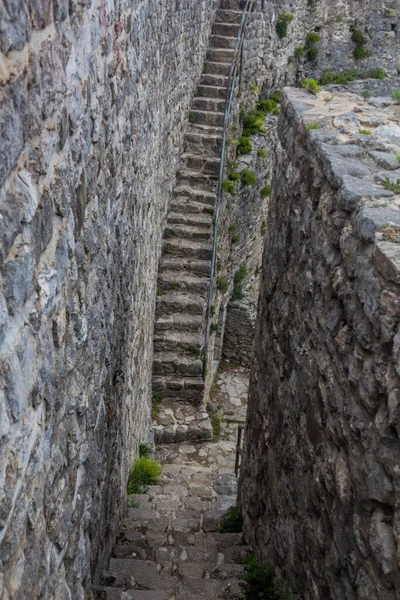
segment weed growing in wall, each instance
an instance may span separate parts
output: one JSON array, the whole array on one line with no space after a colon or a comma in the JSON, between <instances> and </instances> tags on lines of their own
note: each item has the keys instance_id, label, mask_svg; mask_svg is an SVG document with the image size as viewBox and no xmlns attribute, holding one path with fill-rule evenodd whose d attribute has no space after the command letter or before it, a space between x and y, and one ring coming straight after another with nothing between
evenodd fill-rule
<instances>
[{"instance_id":1,"label":"weed growing in wall","mask_svg":"<svg viewBox=\"0 0 400 600\"><path fill-rule=\"evenodd\" d=\"M149 486L156 485L162 472L161 467L158 462L147 457L138 457L135 461L132 469L130 473L127 488L128 494L145 494Z\"/></svg>"},{"instance_id":2,"label":"weed growing in wall","mask_svg":"<svg viewBox=\"0 0 400 600\"><path fill-rule=\"evenodd\" d=\"M139 446L139 457L144 457L149 458L151 454L151 449L149 445L144 443L141 443Z\"/></svg>"},{"instance_id":3,"label":"weed growing in wall","mask_svg":"<svg viewBox=\"0 0 400 600\"><path fill-rule=\"evenodd\" d=\"M392 99L398 104L400 104L400 88L396 88L398 89L392 89L391 92Z\"/></svg>"},{"instance_id":4,"label":"weed growing in wall","mask_svg":"<svg viewBox=\"0 0 400 600\"><path fill-rule=\"evenodd\" d=\"M397 155L396 153L396 158L399 163L400 163L400 153L398 153Z\"/></svg>"},{"instance_id":5,"label":"weed growing in wall","mask_svg":"<svg viewBox=\"0 0 400 600\"><path fill-rule=\"evenodd\" d=\"M318 58L318 49L316 45L320 41L321 37L318 33L314 32L309 32L306 37L305 48L305 53L306 57L309 62L316 62Z\"/></svg>"},{"instance_id":6,"label":"weed growing in wall","mask_svg":"<svg viewBox=\"0 0 400 600\"><path fill-rule=\"evenodd\" d=\"M398 180L396 182L392 182L389 178L390 177L385 177L382 181L382 183L386 189L395 193L396 194L400 194L400 179L396 179Z\"/></svg>"},{"instance_id":7,"label":"weed growing in wall","mask_svg":"<svg viewBox=\"0 0 400 600\"><path fill-rule=\"evenodd\" d=\"M294 55L295 59L298 60L302 59L304 56L304 50L302 46L298 46L295 48Z\"/></svg>"},{"instance_id":8,"label":"weed growing in wall","mask_svg":"<svg viewBox=\"0 0 400 600\"><path fill-rule=\"evenodd\" d=\"M160 406L162 399L162 392L157 391L159 392L154 392L153 396L153 400L151 413L151 417L153 421L159 422L159 416Z\"/></svg>"},{"instance_id":9,"label":"weed growing in wall","mask_svg":"<svg viewBox=\"0 0 400 600\"><path fill-rule=\"evenodd\" d=\"M241 181L243 186L252 186L256 185L257 181L257 179L256 174L252 171L247 169L243 169L241 173Z\"/></svg>"},{"instance_id":10,"label":"weed growing in wall","mask_svg":"<svg viewBox=\"0 0 400 600\"><path fill-rule=\"evenodd\" d=\"M261 197L264 198L269 196L271 191L271 186L270 184L266 184L261 190Z\"/></svg>"},{"instance_id":11,"label":"weed growing in wall","mask_svg":"<svg viewBox=\"0 0 400 600\"><path fill-rule=\"evenodd\" d=\"M309 132L311 130L315 130L320 129L320 126L319 122L311 122L306 124L306 128Z\"/></svg>"},{"instance_id":12,"label":"weed growing in wall","mask_svg":"<svg viewBox=\"0 0 400 600\"><path fill-rule=\"evenodd\" d=\"M306 78L300 83L301 87L302 87L314 95L321 91L321 87L320 86L316 80L312 78Z\"/></svg>"},{"instance_id":13,"label":"weed growing in wall","mask_svg":"<svg viewBox=\"0 0 400 600\"><path fill-rule=\"evenodd\" d=\"M189 119L190 123L194 123L195 121L195 114L194 112L190 112L189 115Z\"/></svg>"},{"instance_id":14,"label":"weed growing in wall","mask_svg":"<svg viewBox=\"0 0 400 600\"><path fill-rule=\"evenodd\" d=\"M262 130L264 122L265 116L266 116L264 110L253 109L246 114L243 119L243 136L246 137L257 134Z\"/></svg>"},{"instance_id":15,"label":"weed growing in wall","mask_svg":"<svg viewBox=\"0 0 400 600\"><path fill-rule=\"evenodd\" d=\"M259 148L257 152L257 157L261 158L265 158L268 157L268 152L263 148Z\"/></svg>"},{"instance_id":16,"label":"weed growing in wall","mask_svg":"<svg viewBox=\"0 0 400 600\"><path fill-rule=\"evenodd\" d=\"M228 173L228 176L229 180L234 181L238 181L240 178L240 173L234 169L232 168L231 168Z\"/></svg>"},{"instance_id":17,"label":"weed growing in wall","mask_svg":"<svg viewBox=\"0 0 400 600\"><path fill-rule=\"evenodd\" d=\"M227 192L232 196L234 196L236 193L236 185L234 181L228 180L223 180L222 183L222 190L223 192Z\"/></svg>"},{"instance_id":18,"label":"weed growing in wall","mask_svg":"<svg viewBox=\"0 0 400 600\"><path fill-rule=\"evenodd\" d=\"M222 517L218 528L218 532L223 534L226 533L241 533L243 529L243 518L242 511L240 506L231 506L227 511Z\"/></svg>"},{"instance_id":19,"label":"weed growing in wall","mask_svg":"<svg viewBox=\"0 0 400 600\"><path fill-rule=\"evenodd\" d=\"M276 577L274 568L270 565L259 565L257 560L254 554L250 554L245 558L244 588L246 600L292 600L292 597L289 595L287 583L283 577Z\"/></svg>"},{"instance_id":20,"label":"weed growing in wall","mask_svg":"<svg viewBox=\"0 0 400 600\"><path fill-rule=\"evenodd\" d=\"M294 13L288 13L284 12L279 15L276 25L276 31L279 37L283 38L287 37L288 29L289 24L293 21L294 17Z\"/></svg>"},{"instance_id":21,"label":"weed growing in wall","mask_svg":"<svg viewBox=\"0 0 400 600\"><path fill-rule=\"evenodd\" d=\"M321 85L335 84L339 84L343 85L348 83L357 79L365 79L369 78L374 79L383 79L386 77L386 73L384 69L378 67L370 70L370 71L362 73L357 71L356 69L352 69L345 71L337 73L332 72L325 70L322 75L319 81Z\"/></svg>"},{"instance_id":22,"label":"weed growing in wall","mask_svg":"<svg viewBox=\"0 0 400 600\"><path fill-rule=\"evenodd\" d=\"M231 297L231 301L241 300L243 297L243 282L247 276L248 273L246 265L242 265L236 272L234 276L234 282L233 291Z\"/></svg>"},{"instance_id":23,"label":"weed growing in wall","mask_svg":"<svg viewBox=\"0 0 400 600\"><path fill-rule=\"evenodd\" d=\"M355 47L353 51L353 55L356 60L360 60L369 57L370 53L366 47L367 39L361 31L353 28L351 38L354 43L355 43Z\"/></svg>"},{"instance_id":24,"label":"weed growing in wall","mask_svg":"<svg viewBox=\"0 0 400 600\"><path fill-rule=\"evenodd\" d=\"M237 147L237 156L242 155L250 153L252 149L252 145L250 140L249 138L245 136L241 136L239 139Z\"/></svg>"},{"instance_id":25,"label":"weed growing in wall","mask_svg":"<svg viewBox=\"0 0 400 600\"><path fill-rule=\"evenodd\" d=\"M367 135L371 135L371 130L369 129L365 129L361 128L358 130L360 134Z\"/></svg>"},{"instance_id":26,"label":"weed growing in wall","mask_svg":"<svg viewBox=\"0 0 400 600\"><path fill-rule=\"evenodd\" d=\"M229 282L226 277L222 276L219 276L217 279L217 287L220 292L224 294L228 291L229 287Z\"/></svg>"}]
</instances>

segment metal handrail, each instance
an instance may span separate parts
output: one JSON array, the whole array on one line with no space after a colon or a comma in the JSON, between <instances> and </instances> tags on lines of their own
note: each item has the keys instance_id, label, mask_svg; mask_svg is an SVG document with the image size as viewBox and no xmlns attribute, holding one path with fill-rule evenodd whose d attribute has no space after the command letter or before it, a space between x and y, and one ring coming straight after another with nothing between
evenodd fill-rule
<instances>
[{"instance_id":1,"label":"metal handrail","mask_svg":"<svg viewBox=\"0 0 400 600\"><path fill-rule=\"evenodd\" d=\"M208 296L207 315L203 362L203 381L206 377L207 362L209 342L209 335L215 275L217 256L218 223L222 193L222 184L224 176L227 134L230 123L235 85L237 74L239 57L242 61L242 53L245 29L250 11L253 7L255 0L246 0L246 4L244 8L241 22L235 47L234 54L228 81L222 139L221 158L215 210L212 253L210 285Z\"/></svg>"}]
</instances>

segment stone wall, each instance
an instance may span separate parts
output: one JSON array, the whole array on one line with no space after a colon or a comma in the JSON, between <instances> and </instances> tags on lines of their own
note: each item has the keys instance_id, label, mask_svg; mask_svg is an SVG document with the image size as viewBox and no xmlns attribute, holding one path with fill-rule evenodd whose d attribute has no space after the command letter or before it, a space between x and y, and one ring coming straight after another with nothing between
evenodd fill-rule
<instances>
[{"instance_id":1,"label":"stone wall","mask_svg":"<svg viewBox=\"0 0 400 600\"><path fill-rule=\"evenodd\" d=\"M384 67L392 74L397 75L400 71L400 12L398 2L389 0L385 3L374 0L287 0L257 0L254 11L250 19L246 35L243 70L245 87L255 83L267 90L279 89L285 85L291 85L306 76L319 77L325 69L336 72L348 69L355 68L360 71L366 71L376 66ZM317 44L318 54L317 62L309 62L305 58L295 59L294 54L296 48L300 46L304 47L306 34L314 31L320 33L321 41ZM354 44L351 40L350 27L355 27L365 34L368 42L367 47L370 52L370 58L356 61L353 56ZM280 39L276 32L276 23L279 15L284 12L293 13L294 18L288 29L287 37Z\"/></svg>"},{"instance_id":2,"label":"stone wall","mask_svg":"<svg viewBox=\"0 0 400 600\"><path fill-rule=\"evenodd\" d=\"M245 529L261 560L272 562L286 575L296 596L303 599L396 600L400 588L399 569L400 531L399 495L400 433L400 370L399 366L400 296L400 189L382 185L382 178L392 182L400 179L400 126L400 107L393 104L390 98L380 99L380 109L353 93L322 91L317 98L302 90L285 89L279 124L280 145L276 153L264 256L254 362L251 381L244 462L241 470L240 499L245 514ZM307 122L318 128L307 130Z\"/></svg>"},{"instance_id":3,"label":"stone wall","mask_svg":"<svg viewBox=\"0 0 400 600\"><path fill-rule=\"evenodd\" d=\"M35 1L24 3L9 1L4 4L0 19L0 74L2 89L0 104L0 367L0 597L4 600L29 599L82 600L91 583L90 569L95 580L113 542L118 517L124 505L127 470L140 441L147 440L150 411L150 385L156 273L163 224L194 88L201 71L216 0L155 1Z\"/></svg>"}]
</instances>

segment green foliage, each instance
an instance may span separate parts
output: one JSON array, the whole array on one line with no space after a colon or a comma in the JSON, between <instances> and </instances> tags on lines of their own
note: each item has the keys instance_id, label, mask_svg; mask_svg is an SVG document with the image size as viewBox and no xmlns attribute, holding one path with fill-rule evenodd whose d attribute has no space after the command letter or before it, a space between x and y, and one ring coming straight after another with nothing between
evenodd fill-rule
<instances>
[{"instance_id":1,"label":"green foliage","mask_svg":"<svg viewBox=\"0 0 400 600\"><path fill-rule=\"evenodd\" d=\"M281 91L277 90L270 96L270 100L272 100L276 102L276 103L280 102Z\"/></svg>"},{"instance_id":2,"label":"green foliage","mask_svg":"<svg viewBox=\"0 0 400 600\"><path fill-rule=\"evenodd\" d=\"M128 494L139 494L146 493L146 491L150 485L156 485L161 474L162 470L157 461L144 456L136 459L130 473L127 488Z\"/></svg>"},{"instance_id":3,"label":"green foliage","mask_svg":"<svg viewBox=\"0 0 400 600\"><path fill-rule=\"evenodd\" d=\"M273 565L260 566L254 554L249 554L245 561L244 588L246 600L292 600L287 589L287 584L283 577L276 577Z\"/></svg>"},{"instance_id":4,"label":"green foliage","mask_svg":"<svg viewBox=\"0 0 400 600\"><path fill-rule=\"evenodd\" d=\"M211 323L210 328L210 333L214 333L214 332L218 331L219 327L219 325L215 323Z\"/></svg>"},{"instance_id":5,"label":"green foliage","mask_svg":"<svg viewBox=\"0 0 400 600\"><path fill-rule=\"evenodd\" d=\"M231 237L231 242L233 245L237 245L240 241L241 237L240 234L236 233L233 233Z\"/></svg>"},{"instance_id":6,"label":"green foliage","mask_svg":"<svg viewBox=\"0 0 400 600\"><path fill-rule=\"evenodd\" d=\"M241 533L243 529L243 517L242 512L240 506L231 506L227 511L222 517L218 528L218 532L223 534L226 533Z\"/></svg>"},{"instance_id":7,"label":"green foliage","mask_svg":"<svg viewBox=\"0 0 400 600\"><path fill-rule=\"evenodd\" d=\"M311 122L306 125L306 129L309 131L311 130L315 130L320 129L320 125L319 122Z\"/></svg>"},{"instance_id":8,"label":"green foliage","mask_svg":"<svg viewBox=\"0 0 400 600\"><path fill-rule=\"evenodd\" d=\"M311 78L307 78L302 81L300 85L305 89L311 93L316 94L321 91L321 88L316 80Z\"/></svg>"},{"instance_id":9,"label":"green foliage","mask_svg":"<svg viewBox=\"0 0 400 600\"><path fill-rule=\"evenodd\" d=\"M397 13L395 9L391 8L386 8L385 14L389 17L396 16L397 16Z\"/></svg>"},{"instance_id":10,"label":"green foliage","mask_svg":"<svg viewBox=\"0 0 400 600\"><path fill-rule=\"evenodd\" d=\"M181 175L181 171L182 170L178 169L176 171L176 178L179 179L180 179Z\"/></svg>"},{"instance_id":11,"label":"green foliage","mask_svg":"<svg viewBox=\"0 0 400 600\"><path fill-rule=\"evenodd\" d=\"M248 273L246 265L242 265L236 272L234 276L234 284L233 291L231 297L231 301L241 300L243 297L243 292L242 281L246 278Z\"/></svg>"},{"instance_id":12,"label":"green foliage","mask_svg":"<svg viewBox=\"0 0 400 600\"><path fill-rule=\"evenodd\" d=\"M305 51L306 57L309 62L316 62L318 55L318 50L316 44L320 41L321 37L318 33L314 32L309 32L306 37L305 47Z\"/></svg>"},{"instance_id":13,"label":"green foliage","mask_svg":"<svg viewBox=\"0 0 400 600\"><path fill-rule=\"evenodd\" d=\"M252 151L252 146L251 142L249 138L245 136L241 136L239 139L237 147L237 155L239 156L240 155L247 154Z\"/></svg>"},{"instance_id":14,"label":"green foliage","mask_svg":"<svg viewBox=\"0 0 400 600\"><path fill-rule=\"evenodd\" d=\"M227 278L223 276L219 276L217 279L217 286L220 292L224 294L228 291L229 287L229 282Z\"/></svg>"},{"instance_id":15,"label":"green foliage","mask_svg":"<svg viewBox=\"0 0 400 600\"><path fill-rule=\"evenodd\" d=\"M163 295L163 292L161 288L157 287L156 294L159 297Z\"/></svg>"},{"instance_id":16,"label":"green foliage","mask_svg":"<svg viewBox=\"0 0 400 600\"><path fill-rule=\"evenodd\" d=\"M257 181L257 178L254 172L247 169L244 169L241 173L241 181L243 186L252 186L256 185Z\"/></svg>"},{"instance_id":17,"label":"green foliage","mask_svg":"<svg viewBox=\"0 0 400 600\"><path fill-rule=\"evenodd\" d=\"M151 449L147 444L143 443L142 442L139 446L139 457L144 457L149 458L151 453Z\"/></svg>"},{"instance_id":18,"label":"green foliage","mask_svg":"<svg viewBox=\"0 0 400 600\"><path fill-rule=\"evenodd\" d=\"M220 436L221 428L221 420L220 416L213 412L209 406L208 408L208 412L212 428L213 433L212 434L212 440L213 442L217 442Z\"/></svg>"},{"instance_id":19,"label":"green foliage","mask_svg":"<svg viewBox=\"0 0 400 600\"><path fill-rule=\"evenodd\" d=\"M257 152L257 157L261 158L265 158L268 157L268 152L263 148L259 148Z\"/></svg>"},{"instance_id":20,"label":"green foliage","mask_svg":"<svg viewBox=\"0 0 400 600\"><path fill-rule=\"evenodd\" d=\"M397 161L400 163L400 153L397 153L396 156Z\"/></svg>"},{"instance_id":21,"label":"green foliage","mask_svg":"<svg viewBox=\"0 0 400 600\"><path fill-rule=\"evenodd\" d=\"M213 317L215 315L216 309L214 305L211 305L210 310L210 317Z\"/></svg>"},{"instance_id":22,"label":"green foliage","mask_svg":"<svg viewBox=\"0 0 400 600\"><path fill-rule=\"evenodd\" d=\"M200 91L198 90L196 90L194 94L194 97L200 97Z\"/></svg>"},{"instance_id":23,"label":"green foliage","mask_svg":"<svg viewBox=\"0 0 400 600\"><path fill-rule=\"evenodd\" d=\"M386 77L386 73L384 69L378 67L364 73L359 72L355 69L345 71L338 73L333 73L326 70L323 73L320 79L320 85L339 84L343 85L348 83L357 79L364 79L368 78L375 79L383 79Z\"/></svg>"},{"instance_id":24,"label":"green foliage","mask_svg":"<svg viewBox=\"0 0 400 600\"><path fill-rule=\"evenodd\" d=\"M389 178L390 177L385 177L382 181L383 184L386 189L395 193L396 194L400 194L400 178L399 180L398 178L396 182L392 182Z\"/></svg>"},{"instance_id":25,"label":"green foliage","mask_svg":"<svg viewBox=\"0 0 400 600\"><path fill-rule=\"evenodd\" d=\"M194 112L190 112L189 115L189 121L192 123L196 122L195 121L195 114Z\"/></svg>"},{"instance_id":26,"label":"green foliage","mask_svg":"<svg viewBox=\"0 0 400 600\"><path fill-rule=\"evenodd\" d=\"M270 184L266 184L261 190L261 197L264 198L269 196L270 194L271 189L271 185Z\"/></svg>"},{"instance_id":27,"label":"green foliage","mask_svg":"<svg viewBox=\"0 0 400 600\"><path fill-rule=\"evenodd\" d=\"M289 24L293 21L294 17L294 13L288 13L284 12L279 15L276 25L276 31L279 37L283 38L287 37L287 33Z\"/></svg>"},{"instance_id":28,"label":"green foliage","mask_svg":"<svg viewBox=\"0 0 400 600\"><path fill-rule=\"evenodd\" d=\"M304 50L302 46L297 46L295 49L294 54L294 58L295 56L296 60L299 60L304 57Z\"/></svg>"},{"instance_id":29,"label":"green foliage","mask_svg":"<svg viewBox=\"0 0 400 600\"><path fill-rule=\"evenodd\" d=\"M248 112L244 117L243 122L243 136L246 137L259 133L263 127L265 116L265 112L262 110L253 109Z\"/></svg>"},{"instance_id":30,"label":"green foliage","mask_svg":"<svg viewBox=\"0 0 400 600\"><path fill-rule=\"evenodd\" d=\"M356 60L360 60L369 57L370 53L366 47L367 40L363 33L359 30L353 28L351 38L354 43L355 43L355 47L353 51L353 55Z\"/></svg>"},{"instance_id":31,"label":"green foliage","mask_svg":"<svg viewBox=\"0 0 400 600\"><path fill-rule=\"evenodd\" d=\"M360 77L362 78L383 79L387 78L386 77L386 72L383 68L379 67L377 67L372 69L363 76Z\"/></svg>"},{"instance_id":32,"label":"green foliage","mask_svg":"<svg viewBox=\"0 0 400 600\"><path fill-rule=\"evenodd\" d=\"M271 98L267 99L260 99L257 105L260 109L266 113L269 112L273 112L277 107L277 101L276 101Z\"/></svg>"},{"instance_id":33,"label":"green foliage","mask_svg":"<svg viewBox=\"0 0 400 600\"><path fill-rule=\"evenodd\" d=\"M236 181L240 179L240 173L234 169L230 169L228 173L228 176L229 180L234 181Z\"/></svg>"},{"instance_id":34,"label":"green foliage","mask_svg":"<svg viewBox=\"0 0 400 600\"><path fill-rule=\"evenodd\" d=\"M392 99L398 104L400 104L400 88L396 88L398 89L392 89L391 92Z\"/></svg>"},{"instance_id":35,"label":"green foliage","mask_svg":"<svg viewBox=\"0 0 400 600\"><path fill-rule=\"evenodd\" d=\"M162 392L154 392L153 395L153 400L151 413L151 417L153 421L157 421L158 422L160 407L160 405L162 401Z\"/></svg>"},{"instance_id":36,"label":"green foliage","mask_svg":"<svg viewBox=\"0 0 400 600\"><path fill-rule=\"evenodd\" d=\"M265 221L263 221L261 225L261 234L263 234L264 235L267 231L267 226Z\"/></svg>"},{"instance_id":37,"label":"green foliage","mask_svg":"<svg viewBox=\"0 0 400 600\"><path fill-rule=\"evenodd\" d=\"M369 129L365 129L361 128L358 130L360 134L367 135L371 135L371 130Z\"/></svg>"},{"instance_id":38,"label":"green foliage","mask_svg":"<svg viewBox=\"0 0 400 600\"><path fill-rule=\"evenodd\" d=\"M234 196L236 193L236 185L234 181L228 180L223 180L222 183L222 191L227 192L231 195Z\"/></svg>"}]
</instances>

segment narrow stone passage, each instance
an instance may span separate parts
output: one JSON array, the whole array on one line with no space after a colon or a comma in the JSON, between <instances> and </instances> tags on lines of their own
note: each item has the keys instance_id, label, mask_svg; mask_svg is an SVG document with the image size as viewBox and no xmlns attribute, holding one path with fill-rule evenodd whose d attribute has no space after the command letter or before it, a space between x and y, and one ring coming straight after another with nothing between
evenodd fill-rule
<instances>
[{"instance_id":1,"label":"narrow stone passage","mask_svg":"<svg viewBox=\"0 0 400 600\"><path fill-rule=\"evenodd\" d=\"M156 600L239 599L244 597L240 583L243 567L241 563L248 552L242 534L217 532L220 519L229 507L236 504L236 479L234 471L238 425L244 424L248 386L248 373L241 369L233 369L225 365L213 390L212 401L220 428L219 441L193 444L184 443L158 446L156 456L164 469L159 484L150 488L147 494L134 497L139 500L139 507L128 509L110 562L97 595L97 600Z\"/></svg>"}]
</instances>

